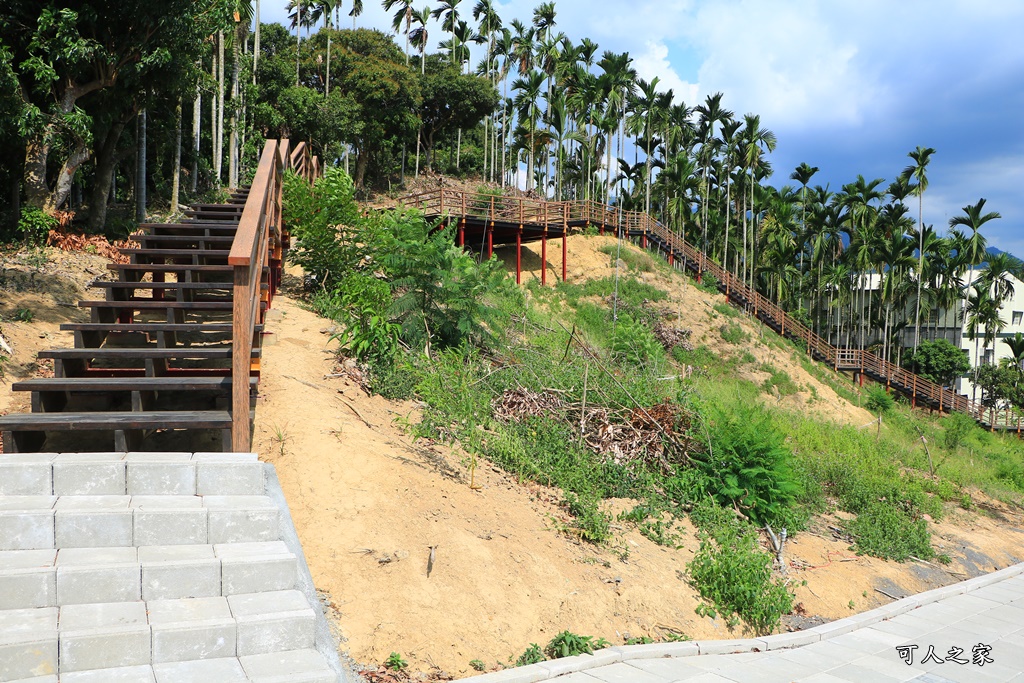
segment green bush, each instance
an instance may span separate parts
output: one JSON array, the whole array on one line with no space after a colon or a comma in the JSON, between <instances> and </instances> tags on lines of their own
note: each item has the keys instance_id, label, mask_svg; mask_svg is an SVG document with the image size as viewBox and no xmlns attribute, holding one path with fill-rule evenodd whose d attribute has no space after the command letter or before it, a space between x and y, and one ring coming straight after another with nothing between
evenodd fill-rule
<instances>
[{"instance_id":1,"label":"green bush","mask_svg":"<svg viewBox=\"0 0 1024 683\"><path fill-rule=\"evenodd\" d=\"M962 445L975 426L974 420L968 415L961 413L952 413L943 420L943 425L945 429L943 435L943 444L947 450L954 451Z\"/></svg>"},{"instance_id":2,"label":"green bush","mask_svg":"<svg viewBox=\"0 0 1024 683\"><path fill-rule=\"evenodd\" d=\"M296 240L289 251L289 258L294 263L301 266L315 288L334 290L341 278L361 267L371 248L378 242L368 233L374 223L361 221L357 204L353 198L353 184L351 179L341 168L331 167L312 185L290 171L284 175L283 220Z\"/></svg>"},{"instance_id":3,"label":"green bush","mask_svg":"<svg viewBox=\"0 0 1024 683\"><path fill-rule=\"evenodd\" d=\"M921 342L912 357L908 359L908 367L912 368L916 367L916 372L922 377L944 386L950 386L956 378L968 372L971 366L968 358L958 347L944 338Z\"/></svg>"},{"instance_id":4,"label":"green bush","mask_svg":"<svg viewBox=\"0 0 1024 683\"><path fill-rule=\"evenodd\" d=\"M742 343L747 339L747 335L743 330L741 326L736 324L721 325L720 333L723 340L734 345L738 345Z\"/></svg>"},{"instance_id":5,"label":"green bush","mask_svg":"<svg viewBox=\"0 0 1024 683\"><path fill-rule=\"evenodd\" d=\"M29 206L23 208L17 226L18 231L22 234L26 245L41 245L45 243L51 229L56 229L58 222L55 217L38 208Z\"/></svg>"},{"instance_id":6,"label":"green bush","mask_svg":"<svg viewBox=\"0 0 1024 683\"><path fill-rule=\"evenodd\" d=\"M617 322L611 342L613 352L618 359L636 365L641 365L662 360L664 356L664 350L649 328L627 317L623 317Z\"/></svg>"},{"instance_id":7,"label":"green bush","mask_svg":"<svg viewBox=\"0 0 1024 683\"><path fill-rule=\"evenodd\" d=\"M731 318L738 317L741 315L739 310L725 303L717 303L713 305L713 310L724 316Z\"/></svg>"},{"instance_id":8,"label":"green bush","mask_svg":"<svg viewBox=\"0 0 1024 683\"><path fill-rule=\"evenodd\" d=\"M586 654L593 654L594 650L608 647L609 643L602 638L596 639L592 636L581 636L566 630L554 636L545 649L545 653L549 658L554 659Z\"/></svg>"},{"instance_id":9,"label":"green bush","mask_svg":"<svg viewBox=\"0 0 1024 683\"><path fill-rule=\"evenodd\" d=\"M760 549L757 532L734 521L722 522L714 525L713 531L701 531L699 548L694 558L687 566L691 583L705 601L696 611L703 616L724 616L731 628L741 620L757 635L769 634L779 623L782 615L792 611L793 596L782 581L772 578L772 557Z\"/></svg>"},{"instance_id":10,"label":"green bush","mask_svg":"<svg viewBox=\"0 0 1024 683\"><path fill-rule=\"evenodd\" d=\"M610 519L608 515L600 510L598 499L591 497L582 497L570 491L565 493L564 502L568 510L575 518L573 526L577 531L581 539L593 543L602 543L610 537Z\"/></svg>"},{"instance_id":11,"label":"green bush","mask_svg":"<svg viewBox=\"0 0 1024 683\"><path fill-rule=\"evenodd\" d=\"M520 655L516 661L516 666L524 666L539 663L545 661L545 656L542 650L538 644L531 643L529 647Z\"/></svg>"},{"instance_id":12,"label":"green bush","mask_svg":"<svg viewBox=\"0 0 1024 683\"><path fill-rule=\"evenodd\" d=\"M709 423L711 445L706 454L693 454L694 463L704 474L708 483L708 492L720 506L737 508L758 524L786 525L793 531L802 524L794 505L803 491L803 485L793 468L791 454L784 444L784 438L774 425L770 415L759 404L737 406L728 412L717 407L705 408L705 417Z\"/></svg>"},{"instance_id":13,"label":"green bush","mask_svg":"<svg viewBox=\"0 0 1024 683\"><path fill-rule=\"evenodd\" d=\"M713 294L719 293L719 282L715 276L709 272L706 271L702 274L701 281L698 286L702 291Z\"/></svg>"},{"instance_id":14,"label":"green bush","mask_svg":"<svg viewBox=\"0 0 1024 683\"><path fill-rule=\"evenodd\" d=\"M885 559L891 559L901 562L913 556L927 560L934 556L926 521L921 518L916 518L902 509L887 503L879 502L868 505L854 520L848 523L847 528L855 540L857 552Z\"/></svg>"},{"instance_id":15,"label":"green bush","mask_svg":"<svg viewBox=\"0 0 1024 683\"><path fill-rule=\"evenodd\" d=\"M770 373L770 377L765 380L762 384L762 389L767 393L771 394L774 390L778 391L779 396L783 397L795 394L800 390L797 385L785 371L779 370L772 366L767 364L761 369Z\"/></svg>"},{"instance_id":16,"label":"green bush","mask_svg":"<svg viewBox=\"0 0 1024 683\"><path fill-rule=\"evenodd\" d=\"M867 397L864 404L866 409L877 413L884 414L891 410L895 403L891 394L889 394L883 386L872 386L866 390Z\"/></svg>"}]
</instances>

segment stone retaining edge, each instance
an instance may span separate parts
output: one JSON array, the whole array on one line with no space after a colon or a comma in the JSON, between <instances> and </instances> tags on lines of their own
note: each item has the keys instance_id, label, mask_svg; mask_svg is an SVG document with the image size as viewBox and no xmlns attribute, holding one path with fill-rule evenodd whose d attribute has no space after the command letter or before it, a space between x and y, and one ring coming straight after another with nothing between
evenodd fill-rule
<instances>
[{"instance_id":1,"label":"stone retaining edge","mask_svg":"<svg viewBox=\"0 0 1024 683\"><path fill-rule=\"evenodd\" d=\"M1000 570L904 598L863 613L830 622L806 630L748 639L694 641L610 647L598 651L591 655L582 655L547 661L537 664L512 668L463 679L464 683L535 683L552 679L563 675L623 661L663 658L776 650L801 646L842 635L863 627L872 625L927 604L976 590L1024 573L1024 562Z\"/></svg>"}]
</instances>

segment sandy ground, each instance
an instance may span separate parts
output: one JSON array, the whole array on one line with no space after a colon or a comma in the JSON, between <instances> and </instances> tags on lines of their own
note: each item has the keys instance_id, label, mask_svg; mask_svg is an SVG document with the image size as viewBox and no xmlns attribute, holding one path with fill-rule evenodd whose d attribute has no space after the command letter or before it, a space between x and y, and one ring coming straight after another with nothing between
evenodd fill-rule
<instances>
[{"instance_id":1,"label":"sandy ground","mask_svg":"<svg viewBox=\"0 0 1024 683\"><path fill-rule=\"evenodd\" d=\"M660 640L678 632L693 638L728 638L742 635L694 612L698 602L683 573L698 544L690 526L678 525L679 549L655 545L630 526L617 523L613 540L601 547L581 543L561 531L568 522L556 491L517 482L483 460L476 470L473 490L464 454L445 447L412 442L400 425L417 419L417 407L368 396L345 377L339 377L328 325L286 295L278 296L269 315L253 448L276 467L317 587L324 592L344 641L340 646L358 662L373 666L397 651L417 670L436 678L474 674L469 661L480 660L490 669L509 664L533 642L542 646L563 629L605 638L614 644L643 634ZM833 531L838 517L824 517L787 544L788 575L800 606L791 626L854 614L902 596L999 568L1022 559L1021 514L994 503L982 514L952 511L942 523L932 525L936 549L954 558L948 568L918 561L899 564L853 555L848 540ZM106 270L98 257L80 255L56 265L40 287L5 267L0 299L1 330L16 350L6 369L6 382L43 372L31 359L38 348L71 345L70 335L56 331L61 321L82 316L69 304L82 297L81 283ZM800 385L815 388L819 401L792 404L796 410L819 410L836 421L868 422L871 416L849 405L800 369L787 352L753 341L743 348L787 371ZM709 317L710 304L724 299L673 284L671 306L679 308L696 341L706 334L720 351L717 330L723 320ZM570 242L570 277L601 276L610 259L595 250L602 238ZM25 408L28 397L0 390L0 412ZM34 322L12 322L13 312L28 301L34 308ZM631 507L630 501L608 501L612 513ZM432 571L427 571L431 546L436 550ZM758 340L757 326L749 325L752 340ZM646 274L661 287L661 274ZM807 400L803 392L784 401Z\"/></svg>"}]
</instances>

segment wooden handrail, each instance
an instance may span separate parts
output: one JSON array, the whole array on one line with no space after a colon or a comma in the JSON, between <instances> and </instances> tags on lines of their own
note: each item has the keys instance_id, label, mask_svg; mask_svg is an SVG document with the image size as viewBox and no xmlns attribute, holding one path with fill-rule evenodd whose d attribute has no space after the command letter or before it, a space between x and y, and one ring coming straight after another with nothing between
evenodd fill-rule
<instances>
[{"instance_id":1,"label":"wooden handrail","mask_svg":"<svg viewBox=\"0 0 1024 683\"><path fill-rule=\"evenodd\" d=\"M817 353L837 369L847 369L870 373L902 392L940 407L969 414L979 422L994 427L998 424L1023 425L1024 419L1015 409L992 410L864 350L838 348L789 315L778 305L751 288L659 222L644 212L623 212L591 200L554 202L524 197L508 197L495 200L494 196L448 188L409 195L401 201L428 214L451 215L456 207L474 206L484 197L493 204L511 202L517 211L506 214L500 209L491 210L492 219L500 218L544 226L597 224L634 234L643 234L657 239L673 252L679 252L686 260L687 266L698 274L709 273L717 279L722 292L728 292L731 301L741 300L762 320L778 326L781 334L806 342L808 354Z\"/></svg>"}]
</instances>

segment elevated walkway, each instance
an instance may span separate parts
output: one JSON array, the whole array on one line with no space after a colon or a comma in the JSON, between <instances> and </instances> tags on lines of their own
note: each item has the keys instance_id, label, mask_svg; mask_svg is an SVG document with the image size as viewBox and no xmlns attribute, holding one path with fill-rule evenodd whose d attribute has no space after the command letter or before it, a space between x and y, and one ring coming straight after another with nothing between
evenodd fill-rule
<instances>
[{"instance_id":1,"label":"elevated walkway","mask_svg":"<svg viewBox=\"0 0 1024 683\"><path fill-rule=\"evenodd\" d=\"M1024 415L1017 410L987 407L863 350L838 348L819 336L770 300L752 289L669 228L642 212L619 211L593 201L573 201L555 202L519 197L501 197L452 189L442 189L408 196L401 201L404 205L421 210L428 218L456 224L458 245L484 244L489 258L494 244L515 244L517 248L517 283L520 279L521 247L524 242L542 240L542 261L546 264L546 243L549 238L561 238L563 254L562 279L566 278L566 241L570 235L589 228L637 240L642 248L655 248L672 265L693 273L699 280L709 273L715 278L718 288L733 305L745 310L782 336L800 343L811 357L828 365L835 371L850 371L869 377L908 397L913 405L964 413L991 430L1014 431L1019 435L1024 427ZM541 268L542 283L546 284L546 268Z\"/></svg>"}]
</instances>

